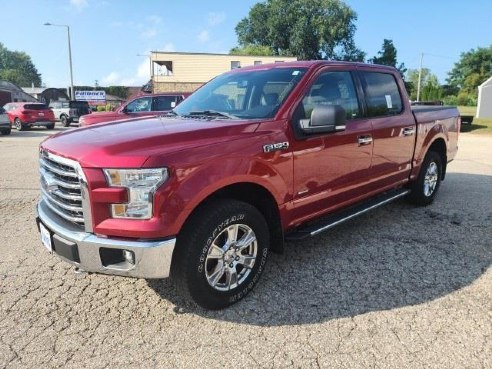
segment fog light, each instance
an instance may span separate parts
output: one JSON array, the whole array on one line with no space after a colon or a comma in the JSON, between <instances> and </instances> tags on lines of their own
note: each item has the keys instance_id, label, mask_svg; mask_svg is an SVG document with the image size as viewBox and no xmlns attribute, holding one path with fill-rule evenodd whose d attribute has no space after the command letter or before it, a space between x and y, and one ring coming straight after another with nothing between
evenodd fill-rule
<instances>
[{"instance_id":1,"label":"fog light","mask_svg":"<svg viewBox=\"0 0 492 369\"><path fill-rule=\"evenodd\" d=\"M135 261L134 252L127 250L123 250L123 256L125 260L129 263L133 265L135 264Z\"/></svg>"}]
</instances>

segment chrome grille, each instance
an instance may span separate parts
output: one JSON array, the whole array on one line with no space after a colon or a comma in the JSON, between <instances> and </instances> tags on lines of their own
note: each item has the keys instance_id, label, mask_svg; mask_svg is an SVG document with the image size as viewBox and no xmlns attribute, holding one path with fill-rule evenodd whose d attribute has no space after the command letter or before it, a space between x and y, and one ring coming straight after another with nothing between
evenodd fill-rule
<instances>
[{"instance_id":1,"label":"chrome grille","mask_svg":"<svg viewBox=\"0 0 492 369\"><path fill-rule=\"evenodd\" d=\"M83 174L78 163L74 161L41 150L39 159L40 165L39 169L40 175L42 197L49 208L61 217L83 227L84 225L84 217L82 187L82 178Z\"/></svg>"}]
</instances>

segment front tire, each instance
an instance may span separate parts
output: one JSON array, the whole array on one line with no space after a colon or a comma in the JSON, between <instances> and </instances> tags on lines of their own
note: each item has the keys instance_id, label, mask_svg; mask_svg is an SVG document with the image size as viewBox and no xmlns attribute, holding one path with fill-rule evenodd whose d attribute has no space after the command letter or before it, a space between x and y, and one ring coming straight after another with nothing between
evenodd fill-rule
<instances>
[{"instance_id":1,"label":"front tire","mask_svg":"<svg viewBox=\"0 0 492 369\"><path fill-rule=\"evenodd\" d=\"M45 127L49 130L50 130L54 129L55 125L54 123L49 125L48 125Z\"/></svg>"},{"instance_id":2,"label":"front tire","mask_svg":"<svg viewBox=\"0 0 492 369\"><path fill-rule=\"evenodd\" d=\"M268 254L269 246L269 233L267 224L263 216L255 207L240 201L223 199L216 201L200 208L190 219L183 228L178 238L172 261L171 275L179 291L199 305L207 309L219 309L224 308L244 298L253 288L259 279L264 269Z\"/></svg>"},{"instance_id":3,"label":"front tire","mask_svg":"<svg viewBox=\"0 0 492 369\"><path fill-rule=\"evenodd\" d=\"M442 175L442 162L441 157L437 152L429 151L425 157L418 177L416 181L411 184L411 192L409 196L409 201L417 205L424 206L431 204L433 202L441 183Z\"/></svg>"}]
</instances>

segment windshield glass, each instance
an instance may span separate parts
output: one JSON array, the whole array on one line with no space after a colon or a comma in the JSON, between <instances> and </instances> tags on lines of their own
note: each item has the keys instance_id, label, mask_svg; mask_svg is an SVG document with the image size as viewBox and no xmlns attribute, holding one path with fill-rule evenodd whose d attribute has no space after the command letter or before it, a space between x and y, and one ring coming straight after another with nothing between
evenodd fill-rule
<instances>
[{"instance_id":1,"label":"windshield glass","mask_svg":"<svg viewBox=\"0 0 492 369\"><path fill-rule=\"evenodd\" d=\"M272 118L288 95L306 72L306 68L295 68L284 67L260 70L243 71L222 75L214 79L198 90L182 102L173 112L181 116L194 115L203 115L215 118L225 119L230 118L250 119L263 118Z\"/></svg>"},{"instance_id":2,"label":"windshield glass","mask_svg":"<svg viewBox=\"0 0 492 369\"><path fill-rule=\"evenodd\" d=\"M88 102L84 101L70 101L69 103L69 107L72 108L89 108L89 106Z\"/></svg>"}]
</instances>

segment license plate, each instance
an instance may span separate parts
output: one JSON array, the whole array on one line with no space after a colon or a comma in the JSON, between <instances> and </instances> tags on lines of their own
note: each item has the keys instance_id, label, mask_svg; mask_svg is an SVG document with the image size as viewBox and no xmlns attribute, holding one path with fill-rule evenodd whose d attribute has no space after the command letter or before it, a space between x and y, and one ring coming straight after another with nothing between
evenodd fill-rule
<instances>
[{"instance_id":1,"label":"license plate","mask_svg":"<svg viewBox=\"0 0 492 369\"><path fill-rule=\"evenodd\" d=\"M39 116L44 116L44 113L38 113Z\"/></svg>"},{"instance_id":2,"label":"license plate","mask_svg":"<svg viewBox=\"0 0 492 369\"><path fill-rule=\"evenodd\" d=\"M50 231L41 223L39 224L40 228L41 239L42 243L51 254L52 252L52 245Z\"/></svg>"}]
</instances>

